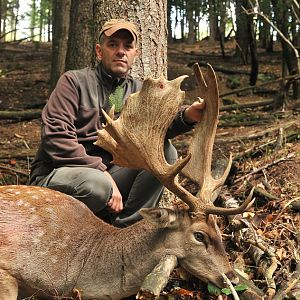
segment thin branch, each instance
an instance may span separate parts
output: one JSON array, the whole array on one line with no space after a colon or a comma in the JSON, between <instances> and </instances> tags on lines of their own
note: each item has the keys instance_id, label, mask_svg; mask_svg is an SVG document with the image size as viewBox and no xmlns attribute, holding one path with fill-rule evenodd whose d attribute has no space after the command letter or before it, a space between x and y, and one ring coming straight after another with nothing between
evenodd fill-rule
<instances>
[{"instance_id":1,"label":"thin branch","mask_svg":"<svg viewBox=\"0 0 300 300\"><path fill-rule=\"evenodd\" d=\"M265 169L269 168L269 167L279 163L283 161L289 160L292 158L290 157L285 157L287 158L282 158L275 160L275 161L265 165L266 166L263 166L243 176L235 180L234 183L235 184L259 172L260 172Z\"/></svg>"},{"instance_id":2,"label":"thin branch","mask_svg":"<svg viewBox=\"0 0 300 300\"><path fill-rule=\"evenodd\" d=\"M297 60L297 72L299 75L300 71L300 64L299 53L295 46L291 43L291 42L280 30L272 21L270 21L268 17L259 11L257 12L254 11L252 3L250 2L252 6L252 10L248 10L246 9L242 6L243 11L247 14L245 15L255 15L259 16L272 27L285 42L291 47L294 52L295 56Z\"/></svg>"},{"instance_id":3,"label":"thin branch","mask_svg":"<svg viewBox=\"0 0 300 300\"><path fill-rule=\"evenodd\" d=\"M225 282L228 286L231 292L234 299L235 300L240 300L240 299L238 295L231 282L225 274L223 272L222 276Z\"/></svg>"}]
</instances>

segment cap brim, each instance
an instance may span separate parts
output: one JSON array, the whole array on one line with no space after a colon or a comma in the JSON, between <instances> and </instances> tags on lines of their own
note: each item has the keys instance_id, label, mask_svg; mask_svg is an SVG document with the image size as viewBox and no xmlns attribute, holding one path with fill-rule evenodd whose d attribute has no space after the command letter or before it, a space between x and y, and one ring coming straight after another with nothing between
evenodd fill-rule
<instances>
[{"instance_id":1,"label":"cap brim","mask_svg":"<svg viewBox=\"0 0 300 300\"><path fill-rule=\"evenodd\" d=\"M133 37L133 38L136 42L137 38L137 36L135 32L130 28L128 27L130 26L123 25L119 24L121 25L116 25L111 28L108 29L103 32L106 36L110 37L112 35L116 32L120 30L126 30L130 32Z\"/></svg>"}]
</instances>

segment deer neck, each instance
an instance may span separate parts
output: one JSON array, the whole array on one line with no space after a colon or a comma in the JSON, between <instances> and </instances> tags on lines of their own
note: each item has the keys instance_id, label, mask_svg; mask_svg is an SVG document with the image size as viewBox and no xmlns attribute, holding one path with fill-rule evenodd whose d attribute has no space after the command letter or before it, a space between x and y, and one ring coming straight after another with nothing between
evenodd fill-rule
<instances>
[{"instance_id":1,"label":"deer neck","mask_svg":"<svg viewBox=\"0 0 300 300\"><path fill-rule=\"evenodd\" d=\"M89 270L89 274L82 274L82 282L89 282L84 279L91 276L97 280L99 280L99 284L94 284L90 286L83 286L83 290L89 290L91 295L96 292L99 293L99 287L110 290L113 294L113 289L115 289L115 295L116 299L121 295L122 297L126 296L125 291L129 295L136 292L146 275L149 274L165 253L169 255L170 249L164 245L166 231L168 230L156 228L148 222L144 220L129 227L122 229L117 229L109 226L110 233L103 237L103 229L99 240L95 240L93 249L86 263L85 269ZM106 269L103 268L108 265L110 267ZM96 286L97 290L94 290Z\"/></svg>"}]
</instances>

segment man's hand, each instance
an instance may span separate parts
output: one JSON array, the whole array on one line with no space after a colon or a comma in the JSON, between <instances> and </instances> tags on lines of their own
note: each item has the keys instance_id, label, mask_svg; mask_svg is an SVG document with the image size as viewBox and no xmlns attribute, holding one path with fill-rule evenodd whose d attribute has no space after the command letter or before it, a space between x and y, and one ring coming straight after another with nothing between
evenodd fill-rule
<instances>
[{"instance_id":1,"label":"man's hand","mask_svg":"<svg viewBox=\"0 0 300 300\"><path fill-rule=\"evenodd\" d=\"M191 123L200 122L202 117L202 112L205 107L205 102L203 98L198 97L198 101L196 101L188 107L186 109L184 112L184 119L187 123Z\"/></svg>"},{"instance_id":2,"label":"man's hand","mask_svg":"<svg viewBox=\"0 0 300 300\"><path fill-rule=\"evenodd\" d=\"M107 205L110 210L115 213L120 213L123 209L123 205L122 196L114 180L110 174L106 171L103 173L110 178L112 185L113 189L111 198L108 202Z\"/></svg>"}]
</instances>

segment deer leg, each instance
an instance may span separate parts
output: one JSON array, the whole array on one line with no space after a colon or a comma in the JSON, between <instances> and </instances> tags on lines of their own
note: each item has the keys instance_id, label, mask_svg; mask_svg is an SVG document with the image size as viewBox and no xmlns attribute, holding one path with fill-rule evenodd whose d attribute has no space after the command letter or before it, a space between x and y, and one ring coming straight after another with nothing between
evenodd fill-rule
<instances>
[{"instance_id":1,"label":"deer leg","mask_svg":"<svg viewBox=\"0 0 300 300\"><path fill-rule=\"evenodd\" d=\"M0 289L1 293L0 296L0 300L17 300L18 292L18 284L16 279L10 275L7 271L3 270L0 269Z\"/></svg>"}]
</instances>

